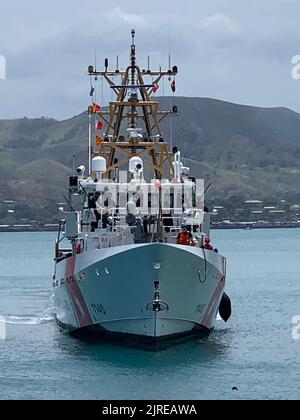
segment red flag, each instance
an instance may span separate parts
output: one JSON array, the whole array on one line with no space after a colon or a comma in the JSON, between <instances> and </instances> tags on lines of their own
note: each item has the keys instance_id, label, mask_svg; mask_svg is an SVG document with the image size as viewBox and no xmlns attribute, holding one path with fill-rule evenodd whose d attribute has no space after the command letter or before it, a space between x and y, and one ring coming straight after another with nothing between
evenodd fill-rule
<instances>
[{"instance_id":1,"label":"red flag","mask_svg":"<svg viewBox=\"0 0 300 420\"><path fill-rule=\"evenodd\" d=\"M103 125L102 121L98 120L100 121L97 122L96 129L99 130L103 129Z\"/></svg>"},{"instance_id":2,"label":"red flag","mask_svg":"<svg viewBox=\"0 0 300 420\"><path fill-rule=\"evenodd\" d=\"M94 103L93 104L93 112L96 113L100 111L101 109L101 108L98 104Z\"/></svg>"},{"instance_id":3,"label":"red flag","mask_svg":"<svg viewBox=\"0 0 300 420\"><path fill-rule=\"evenodd\" d=\"M155 84L153 88L153 93L156 93L159 89L159 85L157 84Z\"/></svg>"},{"instance_id":4,"label":"red flag","mask_svg":"<svg viewBox=\"0 0 300 420\"><path fill-rule=\"evenodd\" d=\"M174 79L171 85L171 89L174 94L176 91L176 82Z\"/></svg>"}]
</instances>

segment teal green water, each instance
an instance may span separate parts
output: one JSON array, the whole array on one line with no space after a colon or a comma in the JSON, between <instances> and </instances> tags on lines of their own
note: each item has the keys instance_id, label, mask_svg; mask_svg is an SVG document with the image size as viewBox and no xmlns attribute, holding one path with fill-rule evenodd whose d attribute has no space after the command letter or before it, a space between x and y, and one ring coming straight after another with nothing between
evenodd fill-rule
<instances>
[{"instance_id":1,"label":"teal green water","mask_svg":"<svg viewBox=\"0 0 300 420\"><path fill-rule=\"evenodd\" d=\"M292 340L292 317L300 313L300 230L213 231L213 242L228 259L228 292L233 302L233 316L228 324L218 321L216 330L207 340L188 342L156 354L104 344L86 344L60 332L51 316L51 310L43 313L46 306L50 306L51 282L53 271L53 252L55 233L0 234L0 314L7 316L7 340L0 340L0 399L214 399L300 399L299 373L300 369L300 341ZM238 387L239 391L232 391L232 387Z\"/></svg>"}]
</instances>

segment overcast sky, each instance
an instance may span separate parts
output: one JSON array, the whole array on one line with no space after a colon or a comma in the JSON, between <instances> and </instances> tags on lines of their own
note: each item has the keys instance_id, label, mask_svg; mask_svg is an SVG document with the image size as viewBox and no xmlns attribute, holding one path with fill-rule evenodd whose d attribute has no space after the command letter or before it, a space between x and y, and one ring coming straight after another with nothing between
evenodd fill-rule
<instances>
[{"instance_id":1,"label":"overcast sky","mask_svg":"<svg viewBox=\"0 0 300 420\"><path fill-rule=\"evenodd\" d=\"M170 2L154 0L147 2L139 0L105 2L101 0L52 0L48 2L38 0L16 1L16 2L0 0L0 52L7 60L7 80L0 80L0 118L33 117L46 116L61 119L83 112L89 101L89 81L85 74L87 65L94 62L94 51L96 46L98 64L102 63L105 57L111 57L111 67L115 66L115 56L119 54L122 67L127 65L131 28L137 28L136 40L140 65L146 68L147 54L151 56L152 67L167 66L169 46L171 46L173 64L177 64L180 72L177 82L177 94L183 96L211 97L233 102L266 107L281 106L288 107L300 112L300 82L292 79L291 75L293 55L300 54L300 0L253 0L249 1L233 0L174 0ZM98 102L102 102L101 83L98 89ZM169 84L165 83L164 94L170 94ZM104 90L104 102L111 98ZM161 85L160 94L164 91Z\"/></svg>"}]
</instances>

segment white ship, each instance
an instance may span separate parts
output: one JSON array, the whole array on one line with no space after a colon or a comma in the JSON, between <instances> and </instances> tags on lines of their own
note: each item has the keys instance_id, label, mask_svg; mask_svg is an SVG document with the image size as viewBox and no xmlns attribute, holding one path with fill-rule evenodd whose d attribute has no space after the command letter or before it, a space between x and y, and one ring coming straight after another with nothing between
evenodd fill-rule
<instances>
[{"instance_id":1,"label":"white ship","mask_svg":"<svg viewBox=\"0 0 300 420\"><path fill-rule=\"evenodd\" d=\"M231 303L224 291L226 278L226 259L209 245L210 215L204 204L204 184L189 177L189 169L182 163L180 151L175 147L171 149L160 127L161 120L178 112L176 105L168 112L159 111L159 103L153 97L162 78L168 77L173 91L178 70L175 66L166 71L140 70L136 58L135 33L133 29L129 67L125 70L109 70L109 62L105 59L105 70L100 72L92 66L87 69L92 83L91 97L94 93L94 81L101 78L106 80L117 97L104 111L94 102L89 108L89 169L81 165L70 181L68 204L61 226L55 252L55 272L53 282L57 323L75 335L90 333L127 345L158 350L179 340L207 335L213 330L218 312L226 322L231 314ZM104 128L93 143L93 123L98 130ZM120 85L115 82L119 77Z\"/></svg>"}]
</instances>

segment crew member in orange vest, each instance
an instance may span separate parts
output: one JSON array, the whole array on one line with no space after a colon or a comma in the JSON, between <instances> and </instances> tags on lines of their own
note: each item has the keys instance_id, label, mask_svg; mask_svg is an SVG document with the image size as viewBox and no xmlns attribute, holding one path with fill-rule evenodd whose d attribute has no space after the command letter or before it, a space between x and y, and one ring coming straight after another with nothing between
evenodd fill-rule
<instances>
[{"instance_id":1,"label":"crew member in orange vest","mask_svg":"<svg viewBox=\"0 0 300 420\"><path fill-rule=\"evenodd\" d=\"M177 238L177 244L182 245L187 245L185 246L192 245L193 245L193 235L188 230L187 226L183 225L181 229L182 229Z\"/></svg>"},{"instance_id":2,"label":"crew member in orange vest","mask_svg":"<svg viewBox=\"0 0 300 420\"><path fill-rule=\"evenodd\" d=\"M205 240L205 244L203 245L203 249L211 251L213 251L213 245L212 247L210 240L211 242L210 237L206 237Z\"/></svg>"}]
</instances>

